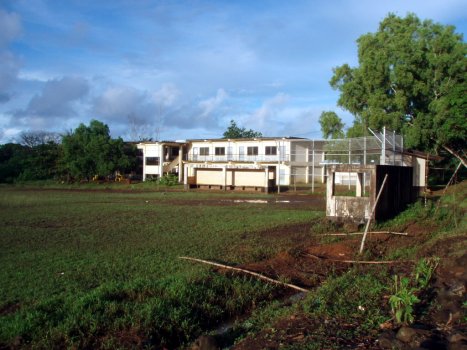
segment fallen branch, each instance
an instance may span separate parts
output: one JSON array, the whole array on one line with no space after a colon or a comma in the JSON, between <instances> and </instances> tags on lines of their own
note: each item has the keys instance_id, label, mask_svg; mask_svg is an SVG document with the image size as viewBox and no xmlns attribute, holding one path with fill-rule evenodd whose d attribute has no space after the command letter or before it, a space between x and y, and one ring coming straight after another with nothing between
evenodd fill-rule
<instances>
[{"instance_id":1,"label":"fallen branch","mask_svg":"<svg viewBox=\"0 0 467 350\"><path fill-rule=\"evenodd\" d=\"M252 275L260 279L276 284L286 286L293 289L303 292L308 292L309 290L295 285L283 282L270 278L258 273L240 268L238 268L226 265L205 260L195 258L187 257L178 257L181 259L189 260L206 264L215 266L226 269L240 272Z\"/></svg>"},{"instance_id":2,"label":"fallen branch","mask_svg":"<svg viewBox=\"0 0 467 350\"><path fill-rule=\"evenodd\" d=\"M336 262L354 264L389 264L402 263L415 262L412 260L403 260L383 261L372 261L352 260L344 260L327 258L318 256L311 254L304 254L304 256L306 256L317 259L330 261L332 262Z\"/></svg>"},{"instance_id":3,"label":"fallen branch","mask_svg":"<svg viewBox=\"0 0 467 350\"><path fill-rule=\"evenodd\" d=\"M390 234L395 235L408 236L408 233L395 232L387 231L371 231L367 233L374 234ZM358 235L362 235L365 233L363 232L353 232L351 233L338 233L322 234L325 236L339 236Z\"/></svg>"}]
</instances>

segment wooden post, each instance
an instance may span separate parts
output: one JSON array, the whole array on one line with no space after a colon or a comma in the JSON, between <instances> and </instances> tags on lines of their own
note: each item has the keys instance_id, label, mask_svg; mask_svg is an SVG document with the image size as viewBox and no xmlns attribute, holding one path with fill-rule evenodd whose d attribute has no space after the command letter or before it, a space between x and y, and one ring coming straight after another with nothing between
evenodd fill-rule
<instances>
[{"instance_id":1,"label":"wooden post","mask_svg":"<svg viewBox=\"0 0 467 350\"><path fill-rule=\"evenodd\" d=\"M367 222L361 244L359 254L362 254L363 251L366 238L370 224L372 218L381 194L386 182L388 175L389 174L386 174L383 180L383 182L379 191L376 199L370 214L370 216Z\"/></svg>"}]
</instances>

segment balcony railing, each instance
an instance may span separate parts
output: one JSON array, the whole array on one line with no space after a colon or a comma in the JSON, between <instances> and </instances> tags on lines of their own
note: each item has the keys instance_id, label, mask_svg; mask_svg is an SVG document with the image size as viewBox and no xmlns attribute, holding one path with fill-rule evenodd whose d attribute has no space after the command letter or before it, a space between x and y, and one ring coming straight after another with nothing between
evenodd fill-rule
<instances>
[{"instance_id":1,"label":"balcony railing","mask_svg":"<svg viewBox=\"0 0 467 350\"><path fill-rule=\"evenodd\" d=\"M188 154L188 161L199 162L231 162L229 161L238 162L267 162L290 161L290 154L272 155L252 155L240 154L218 155L200 155Z\"/></svg>"}]
</instances>

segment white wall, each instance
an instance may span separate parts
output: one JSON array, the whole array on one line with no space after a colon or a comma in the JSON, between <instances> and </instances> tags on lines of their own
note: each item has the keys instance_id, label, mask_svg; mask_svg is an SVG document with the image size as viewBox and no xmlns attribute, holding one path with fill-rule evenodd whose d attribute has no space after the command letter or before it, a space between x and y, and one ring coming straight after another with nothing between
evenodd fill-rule
<instances>
[{"instance_id":1,"label":"white wall","mask_svg":"<svg viewBox=\"0 0 467 350\"><path fill-rule=\"evenodd\" d=\"M162 145L158 143L142 143L137 145L137 148L143 150L143 180L146 180L146 175L156 175L161 176L163 171L163 156ZM159 165L157 166L146 165L146 157L159 157Z\"/></svg>"}]
</instances>

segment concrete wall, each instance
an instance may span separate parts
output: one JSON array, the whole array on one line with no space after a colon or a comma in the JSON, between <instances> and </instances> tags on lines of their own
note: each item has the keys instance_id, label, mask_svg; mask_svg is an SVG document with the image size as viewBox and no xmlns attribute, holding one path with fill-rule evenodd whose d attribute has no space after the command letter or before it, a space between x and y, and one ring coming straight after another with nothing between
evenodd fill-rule
<instances>
[{"instance_id":1,"label":"concrete wall","mask_svg":"<svg viewBox=\"0 0 467 350\"><path fill-rule=\"evenodd\" d=\"M373 165L332 165L327 167L326 200L326 216L338 220L348 220L357 222L361 222L368 219L375 199L376 175L376 167ZM357 196L339 196L335 194L336 174L345 173L355 174L354 179L358 180L356 186ZM367 174L370 178L370 192L367 197L363 197L361 189L364 184L363 176L357 176L356 174Z\"/></svg>"},{"instance_id":2,"label":"concrete wall","mask_svg":"<svg viewBox=\"0 0 467 350\"><path fill-rule=\"evenodd\" d=\"M163 156L162 145L159 143L142 143L137 145L137 148L143 150L143 180L146 180L146 175L156 175L161 176L163 173ZM146 157L159 157L159 166L150 166L146 165Z\"/></svg>"},{"instance_id":3,"label":"concrete wall","mask_svg":"<svg viewBox=\"0 0 467 350\"><path fill-rule=\"evenodd\" d=\"M382 165L334 165L328 167L326 211L326 215L331 218L342 220L363 221L369 219L372 207L373 207L378 193L383 183L385 175L388 175L387 179L374 213L372 217L376 220L385 220L393 217L405 209L409 203L413 202L416 198L416 193L412 184L413 174L413 169L409 167ZM356 179L356 196L341 196L335 195L336 174L340 172L361 174L359 176L353 175ZM364 186L363 174L369 175L369 193L367 197L362 197L362 186Z\"/></svg>"},{"instance_id":4,"label":"concrete wall","mask_svg":"<svg viewBox=\"0 0 467 350\"><path fill-rule=\"evenodd\" d=\"M388 175L387 181L384 188L374 214L375 220L384 220L389 219L395 216L406 208L408 204L413 202L416 198L416 192L412 184L413 175L413 171L412 167L406 167L383 165L376 165L376 194L380 188L386 174Z\"/></svg>"},{"instance_id":5,"label":"concrete wall","mask_svg":"<svg viewBox=\"0 0 467 350\"><path fill-rule=\"evenodd\" d=\"M196 175L196 183L199 185L220 185L218 186L224 185L224 181L222 169L197 169L195 173Z\"/></svg>"},{"instance_id":6,"label":"concrete wall","mask_svg":"<svg viewBox=\"0 0 467 350\"><path fill-rule=\"evenodd\" d=\"M243 187L261 187L265 188L269 186L271 178L275 178L265 169L247 169L225 168L194 168L193 172L196 179L195 185L200 186L218 186L222 187L226 186Z\"/></svg>"}]
</instances>

